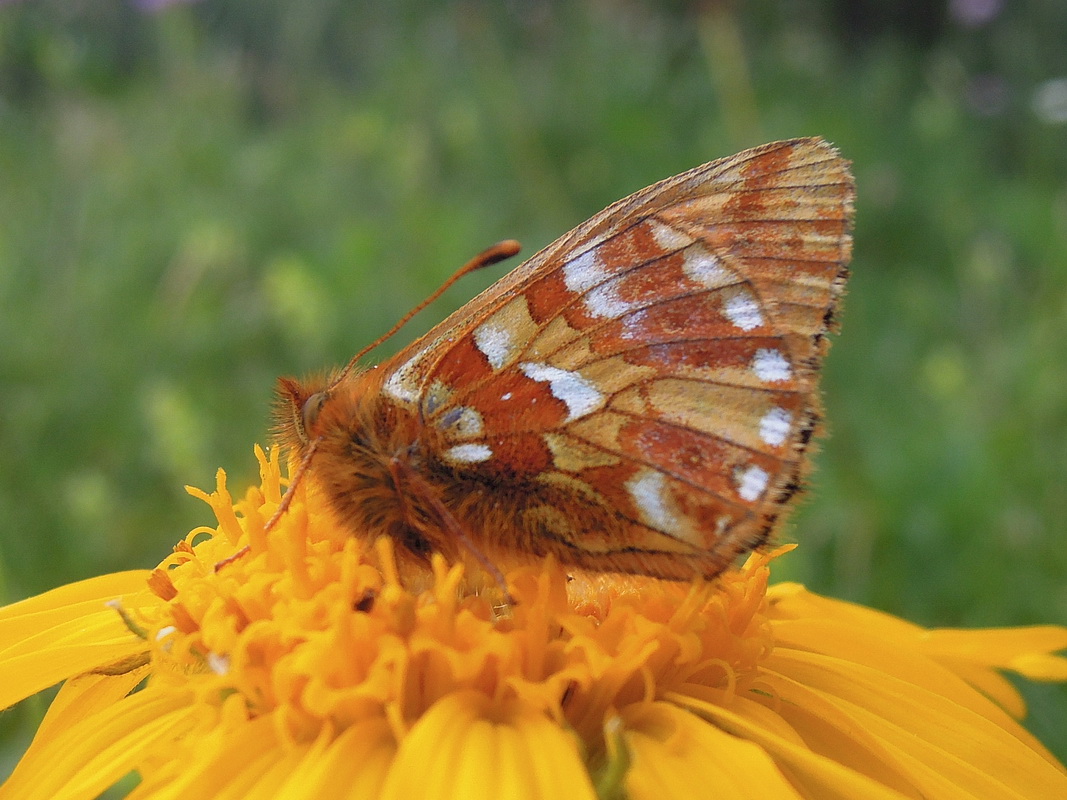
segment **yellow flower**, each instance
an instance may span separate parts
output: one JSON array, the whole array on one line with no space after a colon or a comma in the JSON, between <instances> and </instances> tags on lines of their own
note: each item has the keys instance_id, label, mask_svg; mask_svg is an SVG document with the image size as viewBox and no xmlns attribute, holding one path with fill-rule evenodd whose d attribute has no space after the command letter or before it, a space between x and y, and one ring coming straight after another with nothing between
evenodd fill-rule
<instances>
[{"instance_id":1,"label":"yellow flower","mask_svg":"<svg viewBox=\"0 0 1067 800\"><path fill-rule=\"evenodd\" d=\"M770 554L757 554L713 583L688 585L602 576L574 579L553 562L508 573L514 603L494 606L494 588L479 594L465 588L462 568L436 559L424 588L400 576L389 541L365 544L336 526L315 491L302 491L268 535L262 528L282 496L278 463L259 454L263 482L234 504L221 474L214 494L191 490L212 506L219 526L194 530L156 570L120 573L73 584L0 610L0 698L4 707L65 679L28 752L0 791L2 798L92 798L133 771L141 777L133 798L583 798L1067 798L1066 771L1018 722L1024 703L998 669L1041 680L1067 680L1067 629L1055 627L975 631L927 630L876 611L817 596L792 583L768 587Z\"/></svg>"}]
</instances>

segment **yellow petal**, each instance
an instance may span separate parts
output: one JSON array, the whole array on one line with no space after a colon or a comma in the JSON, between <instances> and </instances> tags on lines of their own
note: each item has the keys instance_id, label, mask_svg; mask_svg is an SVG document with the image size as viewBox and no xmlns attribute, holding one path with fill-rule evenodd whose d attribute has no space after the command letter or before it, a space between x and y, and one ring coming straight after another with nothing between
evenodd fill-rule
<instances>
[{"instance_id":1,"label":"yellow petal","mask_svg":"<svg viewBox=\"0 0 1067 800\"><path fill-rule=\"evenodd\" d=\"M1006 711L1014 719L1019 720L1025 717L1027 712L1026 702L1019 690L1009 680L996 670L969 662L956 661L948 657L938 659L969 685L976 689ZM1031 746L1041 747L1035 738Z\"/></svg>"},{"instance_id":2,"label":"yellow petal","mask_svg":"<svg viewBox=\"0 0 1067 800\"><path fill-rule=\"evenodd\" d=\"M1031 626L1016 628L973 630L944 629L930 630L925 637L925 648L928 652L988 666L1014 670L1031 679L1062 681L1067 680L1067 658L1049 655L1067 648L1067 628L1056 626Z\"/></svg>"},{"instance_id":3,"label":"yellow petal","mask_svg":"<svg viewBox=\"0 0 1067 800\"><path fill-rule=\"evenodd\" d=\"M819 693L854 720L855 726L877 737L889 747L894 748L901 759L924 765L927 771L908 768L921 790L931 796L939 796L939 776L948 776L961 797L988 797L1001 790L1006 797L1067 797L1067 775L1027 743L1024 730L1006 715L995 721L944 696L875 669L818 654L781 651L768 660L780 674Z\"/></svg>"},{"instance_id":4,"label":"yellow petal","mask_svg":"<svg viewBox=\"0 0 1067 800\"><path fill-rule=\"evenodd\" d=\"M34 740L35 754L32 759L22 761L9 779L0 789L0 798L18 798L22 800L90 800L139 765L146 752L188 731L196 720L197 709L190 706L191 696L180 692L157 693L145 691L125 697L104 710L85 718L78 724L58 730L53 726L51 736Z\"/></svg>"},{"instance_id":5,"label":"yellow petal","mask_svg":"<svg viewBox=\"0 0 1067 800\"><path fill-rule=\"evenodd\" d=\"M183 751L186 757L179 763L169 763L170 770L156 772L132 794L130 800L173 800L189 798L211 798L217 800L228 797L238 798L251 797L252 789L271 765L280 761L285 754L280 748L273 722L268 715L253 720L230 724L223 729L217 728L200 743L200 747L191 749L187 746ZM274 790L281 781L275 776Z\"/></svg>"},{"instance_id":6,"label":"yellow petal","mask_svg":"<svg viewBox=\"0 0 1067 800\"><path fill-rule=\"evenodd\" d=\"M100 611L55 623L10 645L0 655L0 708L6 707L67 678L133 657L147 649L145 642L131 633L114 610L102 607Z\"/></svg>"},{"instance_id":7,"label":"yellow petal","mask_svg":"<svg viewBox=\"0 0 1067 800\"><path fill-rule=\"evenodd\" d=\"M900 645L936 658L946 658L1016 671L1032 679L1059 681L1067 680L1067 658L1051 655L1067 648L1067 627L1050 625L976 630L944 629L927 630L890 615L852 603L816 595L796 583L783 583L770 588L767 595L776 618L774 630L788 630L788 626L782 626L781 620L808 620L835 621L859 635L875 634L889 647Z\"/></svg>"},{"instance_id":8,"label":"yellow petal","mask_svg":"<svg viewBox=\"0 0 1067 800\"><path fill-rule=\"evenodd\" d=\"M65 682L50 706L36 734L35 739L47 740L67 728L79 724L103 711L129 694L150 670L146 665L121 675L85 675ZM27 756L33 752L32 744Z\"/></svg>"},{"instance_id":9,"label":"yellow petal","mask_svg":"<svg viewBox=\"0 0 1067 800\"><path fill-rule=\"evenodd\" d=\"M37 596L0 608L0 641L7 644L0 652L0 708L5 708L66 678L93 670L99 666L127 659L148 648L128 630L116 611L104 605L113 600L124 602L131 597L144 595L148 571L139 570L109 574L63 586Z\"/></svg>"},{"instance_id":10,"label":"yellow petal","mask_svg":"<svg viewBox=\"0 0 1067 800\"><path fill-rule=\"evenodd\" d=\"M113 599L144 590L151 572L147 570L135 570L108 574L65 585L36 596L0 608L0 641L5 641L20 631L6 626L13 621L34 614L55 611L60 612L60 619L81 616L76 607L80 604L101 604Z\"/></svg>"},{"instance_id":11,"label":"yellow petal","mask_svg":"<svg viewBox=\"0 0 1067 800\"><path fill-rule=\"evenodd\" d=\"M464 797L484 797L496 800L545 800L564 797L579 800L594 800L595 794L575 738L539 712L517 702L499 709L483 694L468 691L451 694L432 706L416 723L402 742L381 794L382 800L405 800L416 797L432 800L447 800Z\"/></svg>"},{"instance_id":12,"label":"yellow petal","mask_svg":"<svg viewBox=\"0 0 1067 800\"><path fill-rule=\"evenodd\" d=\"M927 656L919 647L919 638L911 635L909 641L891 635L883 638L883 629L876 624L857 628L824 618L775 622L776 649L767 665L769 670L777 670L773 659L793 653L812 652L826 654L847 663L866 666L941 695L1003 724L1011 724L1011 717L994 703L977 692L954 672Z\"/></svg>"},{"instance_id":13,"label":"yellow petal","mask_svg":"<svg viewBox=\"0 0 1067 800\"><path fill-rule=\"evenodd\" d=\"M289 778L302 762L310 749L306 746L301 747L272 749L260 753L256 758L241 764L239 769L230 769L235 778L210 794L197 793L191 794L186 793L184 797L210 797L214 800L273 800L278 797L288 800L294 796L285 790Z\"/></svg>"},{"instance_id":14,"label":"yellow petal","mask_svg":"<svg viewBox=\"0 0 1067 800\"><path fill-rule=\"evenodd\" d=\"M804 745L773 733L762 725L720 705L672 693L666 699L695 713L729 733L759 745L768 753L797 790L798 796L815 800L903 800L914 796L899 793L865 775L845 766L835 759L813 751Z\"/></svg>"},{"instance_id":15,"label":"yellow petal","mask_svg":"<svg viewBox=\"0 0 1067 800\"><path fill-rule=\"evenodd\" d=\"M900 618L874 609L845 601L814 594L800 584L789 582L782 582L769 587L766 595L774 619L833 619L845 623L853 630L859 631L876 627L885 638L910 641L926 632L923 628Z\"/></svg>"},{"instance_id":16,"label":"yellow petal","mask_svg":"<svg viewBox=\"0 0 1067 800\"><path fill-rule=\"evenodd\" d=\"M379 797L386 775L395 755L396 747L390 726L385 719L372 719L350 726L333 741L318 743L308 752L303 761L279 790L279 796L291 800L318 800L325 797L334 800L375 800Z\"/></svg>"},{"instance_id":17,"label":"yellow petal","mask_svg":"<svg viewBox=\"0 0 1067 800\"><path fill-rule=\"evenodd\" d=\"M731 735L693 714L667 703L632 704L621 712L625 725L624 738L629 746L632 764L625 781L628 797L632 800L686 800L697 796L714 797L720 800L795 800L802 797L783 775L770 756L757 744Z\"/></svg>"}]
</instances>

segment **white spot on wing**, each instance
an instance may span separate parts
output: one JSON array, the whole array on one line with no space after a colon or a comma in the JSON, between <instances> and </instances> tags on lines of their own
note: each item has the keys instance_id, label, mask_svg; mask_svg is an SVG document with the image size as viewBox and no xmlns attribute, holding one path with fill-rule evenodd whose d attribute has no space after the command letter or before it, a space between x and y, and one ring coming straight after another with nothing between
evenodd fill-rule
<instances>
[{"instance_id":1,"label":"white spot on wing","mask_svg":"<svg viewBox=\"0 0 1067 800\"><path fill-rule=\"evenodd\" d=\"M416 367L427 351L425 347L414 355L392 373L383 385L383 393L405 402L414 402L418 399L420 386L417 382Z\"/></svg>"},{"instance_id":2,"label":"white spot on wing","mask_svg":"<svg viewBox=\"0 0 1067 800\"><path fill-rule=\"evenodd\" d=\"M728 319L737 327L745 331L751 330L763 324L763 318L759 306L754 297L747 292L740 292L728 298L724 304L724 312Z\"/></svg>"},{"instance_id":3,"label":"white spot on wing","mask_svg":"<svg viewBox=\"0 0 1067 800\"><path fill-rule=\"evenodd\" d=\"M619 281L615 280L599 285L587 294L584 299L584 304L591 315L595 317L617 318L625 314L634 308L635 304L623 300L617 295Z\"/></svg>"},{"instance_id":4,"label":"white spot on wing","mask_svg":"<svg viewBox=\"0 0 1067 800\"><path fill-rule=\"evenodd\" d=\"M752 361L752 369L760 380L766 382L780 382L789 380L792 376L791 367L788 361L778 349L758 349Z\"/></svg>"},{"instance_id":5,"label":"white spot on wing","mask_svg":"<svg viewBox=\"0 0 1067 800\"><path fill-rule=\"evenodd\" d=\"M758 500L765 490L771 475L757 465L749 465L740 475L738 482L738 494L744 501L753 502Z\"/></svg>"},{"instance_id":6,"label":"white spot on wing","mask_svg":"<svg viewBox=\"0 0 1067 800\"><path fill-rule=\"evenodd\" d=\"M676 517L665 498L666 480L662 473L644 468L628 480L625 485L641 514L644 521L656 529L666 532L674 531L678 526Z\"/></svg>"},{"instance_id":7,"label":"white spot on wing","mask_svg":"<svg viewBox=\"0 0 1067 800\"><path fill-rule=\"evenodd\" d=\"M779 446L785 442L790 432L793 416L791 412L779 407L774 407L765 414L761 420L759 430L761 439L766 443L773 446Z\"/></svg>"},{"instance_id":8,"label":"white spot on wing","mask_svg":"<svg viewBox=\"0 0 1067 800\"><path fill-rule=\"evenodd\" d=\"M684 253L683 270L687 277L707 288L716 288L738 282L737 277L731 272L722 267L719 259L701 247L692 247Z\"/></svg>"},{"instance_id":9,"label":"white spot on wing","mask_svg":"<svg viewBox=\"0 0 1067 800\"><path fill-rule=\"evenodd\" d=\"M467 438L481 435L484 431L484 425L482 415L475 409L468 407L457 407L444 414L438 423L439 427L448 431L456 437L461 438Z\"/></svg>"},{"instance_id":10,"label":"white spot on wing","mask_svg":"<svg viewBox=\"0 0 1067 800\"><path fill-rule=\"evenodd\" d=\"M656 220L651 220L649 224L651 228L653 237L657 244L666 251L674 251L682 249L692 243L693 239L687 235L670 226L664 224Z\"/></svg>"},{"instance_id":11,"label":"white spot on wing","mask_svg":"<svg viewBox=\"0 0 1067 800\"><path fill-rule=\"evenodd\" d=\"M487 321L475 329L473 335L476 346L486 357L493 369L499 369L506 363L514 345L510 332L505 328L491 321Z\"/></svg>"},{"instance_id":12,"label":"white spot on wing","mask_svg":"<svg viewBox=\"0 0 1067 800\"><path fill-rule=\"evenodd\" d=\"M642 339L646 337L645 322L647 311L643 309L628 316L623 325L623 338L635 340Z\"/></svg>"},{"instance_id":13,"label":"white spot on wing","mask_svg":"<svg viewBox=\"0 0 1067 800\"><path fill-rule=\"evenodd\" d=\"M604 403L604 397L590 381L578 373L565 370L542 363L524 362L520 366L526 376L538 382L547 382L553 396L565 403L568 409L568 421L579 418L599 408Z\"/></svg>"},{"instance_id":14,"label":"white spot on wing","mask_svg":"<svg viewBox=\"0 0 1067 800\"><path fill-rule=\"evenodd\" d=\"M564 281L568 289L577 293L584 293L604 280L606 273L600 261L594 248L587 251L564 265L563 270Z\"/></svg>"},{"instance_id":15,"label":"white spot on wing","mask_svg":"<svg viewBox=\"0 0 1067 800\"><path fill-rule=\"evenodd\" d=\"M483 444L476 444L470 443L468 444L457 445L446 450L444 454L446 459L458 463L479 463L487 460L492 456L492 452L491 448Z\"/></svg>"}]
</instances>

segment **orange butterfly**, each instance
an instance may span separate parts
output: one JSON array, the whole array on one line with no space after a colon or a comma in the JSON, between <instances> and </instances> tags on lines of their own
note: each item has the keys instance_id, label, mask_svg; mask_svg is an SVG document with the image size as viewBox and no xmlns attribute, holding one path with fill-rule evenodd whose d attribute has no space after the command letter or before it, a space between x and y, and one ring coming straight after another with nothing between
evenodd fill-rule
<instances>
[{"instance_id":1,"label":"orange butterfly","mask_svg":"<svg viewBox=\"0 0 1067 800\"><path fill-rule=\"evenodd\" d=\"M687 171L620 200L538 253L397 355L370 369L349 366L324 381L279 380L281 440L302 463L295 482L305 475L325 491L338 515L360 536L388 535L418 560L437 550L453 560L472 555L500 582L499 564L552 554L577 568L640 574L675 580L716 576L739 555L763 543L800 487L806 451L821 418L817 379L847 275L854 191L848 163L826 142L811 137L769 144ZM507 243L473 266L514 254Z\"/></svg>"}]
</instances>

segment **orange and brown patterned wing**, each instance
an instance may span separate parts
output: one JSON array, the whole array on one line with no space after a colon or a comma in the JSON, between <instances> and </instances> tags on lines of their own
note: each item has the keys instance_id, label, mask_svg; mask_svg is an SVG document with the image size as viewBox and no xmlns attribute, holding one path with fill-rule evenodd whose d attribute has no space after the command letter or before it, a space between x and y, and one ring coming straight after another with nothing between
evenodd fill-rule
<instances>
[{"instance_id":1,"label":"orange and brown patterned wing","mask_svg":"<svg viewBox=\"0 0 1067 800\"><path fill-rule=\"evenodd\" d=\"M543 536L564 559L583 566L677 578L717 574L737 556L762 542L800 484L805 453L819 420L818 376L829 330L846 280L854 189L847 162L820 139L799 139L758 147L683 173L621 200L536 255L388 363L383 392L393 401L410 407L438 434L440 463L460 474L535 500L517 504L517 525L535 541Z\"/></svg>"}]
</instances>

